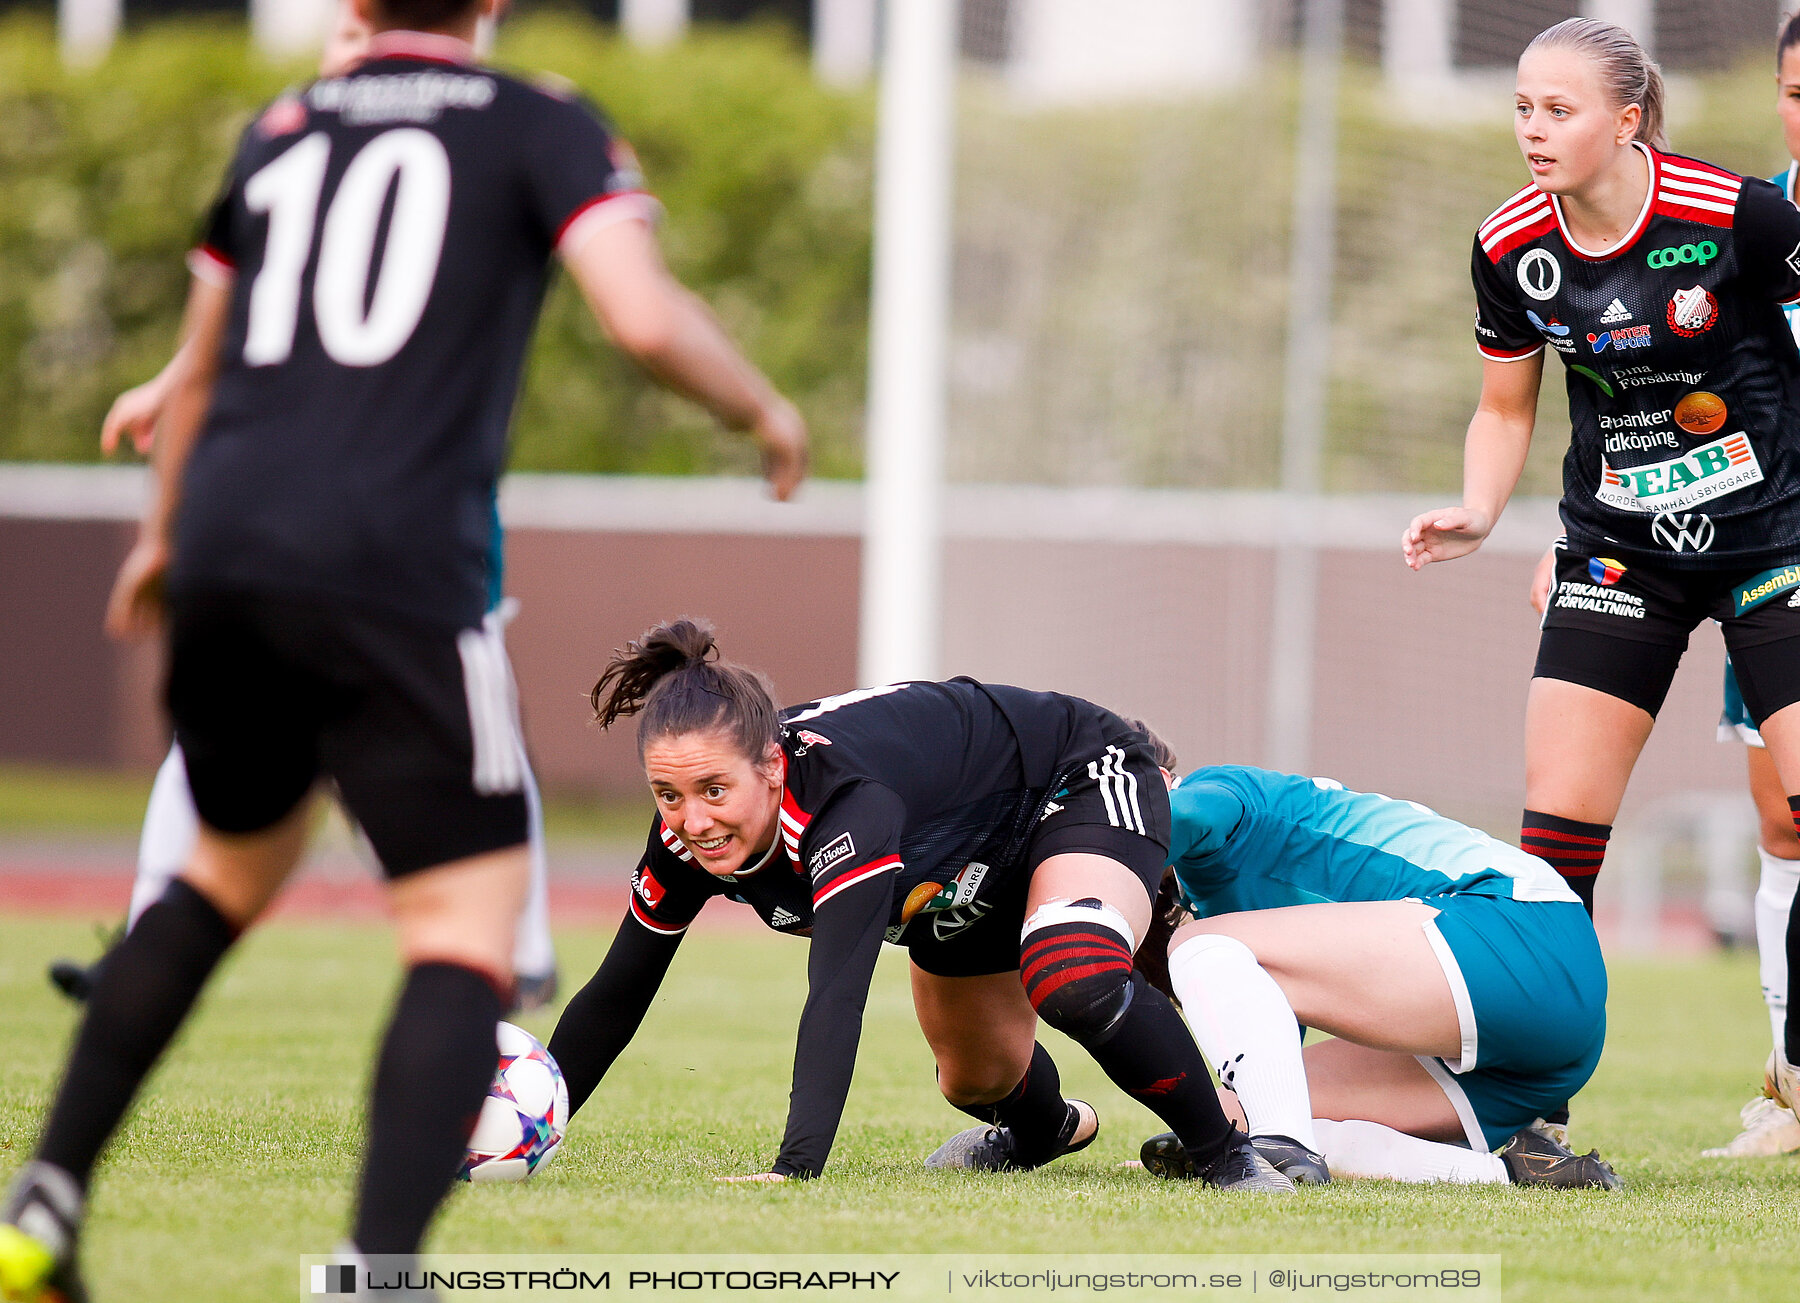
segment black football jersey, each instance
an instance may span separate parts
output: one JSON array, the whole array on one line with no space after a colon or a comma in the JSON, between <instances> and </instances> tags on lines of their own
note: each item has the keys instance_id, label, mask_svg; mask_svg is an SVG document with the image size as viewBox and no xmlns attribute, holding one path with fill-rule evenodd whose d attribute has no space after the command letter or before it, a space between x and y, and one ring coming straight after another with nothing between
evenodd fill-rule
<instances>
[{"instance_id":1,"label":"black football jersey","mask_svg":"<svg viewBox=\"0 0 1800 1303\"><path fill-rule=\"evenodd\" d=\"M1567 232L1559 201L1530 184L1480 225L1472 255L1478 349L1489 360L1520 360L1549 346L1564 362L1572 426L1560 509L1571 547L1594 555L1630 554L1676 568L1754 568L1800 560L1800 359L1780 306L1800 295L1800 213L1769 183L1640 145L1650 164L1650 184L1643 209L1626 238L1604 255L1580 247Z\"/></svg>"},{"instance_id":2,"label":"black football jersey","mask_svg":"<svg viewBox=\"0 0 1800 1303\"><path fill-rule=\"evenodd\" d=\"M196 273L234 275L230 314L212 406L187 471L171 580L176 589L296 592L352 601L440 625L473 626L485 611L492 502L525 351L543 298L551 253L603 221L652 211L631 154L592 107L567 91L530 85L466 61L462 43L405 32L379 36L370 58L343 74L276 100L245 132L196 260Z\"/></svg>"}]
</instances>

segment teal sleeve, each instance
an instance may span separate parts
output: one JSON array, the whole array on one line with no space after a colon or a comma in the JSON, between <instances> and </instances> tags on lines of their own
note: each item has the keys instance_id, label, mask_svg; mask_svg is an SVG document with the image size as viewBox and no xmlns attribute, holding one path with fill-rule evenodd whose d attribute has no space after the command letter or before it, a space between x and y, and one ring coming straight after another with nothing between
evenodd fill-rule
<instances>
[{"instance_id":1,"label":"teal sleeve","mask_svg":"<svg viewBox=\"0 0 1800 1303\"><path fill-rule=\"evenodd\" d=\"M1170 863L1209 858L1222 852L1245 814L1245 804L1238 794L1222 784L1202 781L1185 783L1171 791L1172 827L1170 849Z\"/></svg>"}]
</instances>

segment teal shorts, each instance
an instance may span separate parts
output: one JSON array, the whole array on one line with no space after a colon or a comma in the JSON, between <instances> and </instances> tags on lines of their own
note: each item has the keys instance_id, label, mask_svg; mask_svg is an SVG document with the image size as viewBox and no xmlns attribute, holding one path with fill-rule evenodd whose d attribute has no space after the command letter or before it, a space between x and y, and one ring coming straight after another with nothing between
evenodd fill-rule
<instances>
[{"instance_id":1,"label":"teal shorts","mask_svg":"<svg viewBox=\"0 0 1800 1303\"><path fill-rule=\"evenodd\" d=\"M1753 720L1745 703L1729 656L1727 655L1724 674L1723 705L1717 738L1721 742L1738 741L1750 746L1763 747L1758 722Z\"/></svg>"},{"instance_id":2,"label":"teal shorts","mask_svg":"<svg viewBox=\"0 0 1800 1303\"><path fill-rule=\"evenodd\" d=\"M1425 902L1441 911L1426 929L1452 988L1463 1033L1460 1062L1421 1056L1420 1060L1453 1101L1471 1146L1491 1151L1535 1119L1564 1106L1588 1082L1604 1045L1607 977L1594 927L1583 906L1575 901L1524 901L1472 893L1434 897Z\"/></svg>"}]
</instances>

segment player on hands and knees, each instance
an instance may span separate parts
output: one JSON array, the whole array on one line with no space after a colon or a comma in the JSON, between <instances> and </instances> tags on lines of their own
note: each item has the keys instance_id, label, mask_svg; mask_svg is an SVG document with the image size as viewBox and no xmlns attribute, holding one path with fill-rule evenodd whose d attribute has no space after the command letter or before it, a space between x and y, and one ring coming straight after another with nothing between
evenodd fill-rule
<instances>
[{"instance_id":1,"label":"player on hands and knees","mask_svg":"<svg viewBox=\"0 0 1800 1303\"><path fill-rule=\"evenodd\" d=\"M805 426L662 265L651 228L652 205L609 127L577 97L536 89L477 66L470 41L497 0L356 0L376 34L363 63L275 103L245 131L196 265L183 333L192 352L157 429L153 499L109 602L108 628L126 636L158 623L167 577L168 697L201 825L190 863L112 953L96 982L41 1138L0 1213L0 1284L11 1299L81 1294L75 1259L83 1205L96 1160L222 956L272 899L302 852L314 784L328 778L379 854L407 973L378 1058L352 1242L359 1254L412 1255L451 1180L495 1066L495 1026L511 989L514 926L526 893L526 798L510 671L487 607L489 518L519 374L553 251L564 259L610 334L661 378L760 441L777 495L790 494L804 471Z\"/></svg>"},{"instance_id":2,"label":"player on hands and knees","mask_svg":"<svg viewBox=\"0 0 1800 1303\"><path fill-rule=\"evenodd\" d=\"M638 713L640 754L658 811L622 927L595 978L568 1005L550 1044L578 1109L635 1031L688 924L711 897L734 894L783 932L810 931L809 993L799 1027L788 1129L770 1171L741 1181L817 1176L824 1168L848 1093L871 975L883 938L910 951L914 1002L947 1101L981 1121L934 1152L929 1167L1035 1168L1090 1143L1099 1124L1091 1107L1063 1099L1054 1061L1035 1037L1039 1018L1078 1041L1120 1087L1159 1115L1194 1153L1198 1172L1213 1185L1244 1190L1293 1189L1224 1119L1204 1063L1174 1008L1131 967L1166 855L1168 799L1144 734L1108 711L1076 698L961 680L873 687L778 712L761 676L717 660L711 632L686 620L655 628L611 662L593 693L601 725Z\"/></svg>"},{"instance_id":3,"label":"player on hands and knees","mask_svg":"<svg viewBox=\"0 0 1800 1303\"><path fill-rule=\"evenodd\" d=\"M1561 506L1565 529L1527 705L1524 847L1554 864L1588 905L1622 795L1693 627L1705 617L1719 618L1749 713L1758 720L1791 810L1800 809L1800 609L1786 602L1800 577L1800 466L1784 453L1786 433L1800 422L1800 357L1779 306L1800 296L1800 213L1773 185L1665 152L1661 142L1661 77L1626 31L1594 20L1570 20L1539 34L1519 61L1514 131L1534 179L1481 225L1472 256L1484 390L1466 439L1464 503L1418 515L1403 533L1403 555L1414 570L1479 548L1516 484L1531 439L1546 344L1563 355L1573 429ZM1769 1075L1780 1078L1779 1049Z\"/></svg>"},{"instance_id":4,"label":"player on hands and knees","mask_svg":"<svg viewBox=\"0 0 1800 1303\"><path fill-rule=\"evenodd\" d=\"M1335 783L1236 765L1197 770L1172 788L1171 870L1153 944L1168 936L1168 983L1263 1153L1295 1180L1322 1181L1331 1173L1415 1180L1617 1186L1617 1179L1597 1155L1576 1156L1530 1128L1534 1120L1582 1087L1600 1057L1604 1036L1605 971L1592 925L1577 897L1547 863L1413 803L1348 791ZM1145 1165L1164 1175L1186 1175L1186 1159L1175 1137L1161 1135L1145 1144ZM1337 1037L1302 1051L1300 1028L1316 1028ZM1176 903L1195 918L1182 923L1167 907Z\"/></svg>"}]
</instances>

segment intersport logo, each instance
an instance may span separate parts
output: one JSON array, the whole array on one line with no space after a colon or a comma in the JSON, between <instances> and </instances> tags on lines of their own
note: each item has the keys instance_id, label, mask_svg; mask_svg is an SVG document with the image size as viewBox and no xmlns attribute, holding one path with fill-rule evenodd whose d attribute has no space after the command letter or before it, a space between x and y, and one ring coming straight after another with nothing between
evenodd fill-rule
<instances>
[{"instance_id":1,"label":"intersport logo","mask_svg":"<svg viewBox=\"0 0 1800 1303\"><path fill-rule=\"evenodd\" d=\"M1651 251L1646 258L1647 265L1652 268L1663 269L1685 264L1696 264L1704 266L1716 257L1719 251L1716 243L1710 240L1703 240L1697 243L1666 247Z\"/></svg>"}]
</instances>

